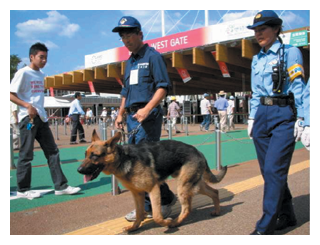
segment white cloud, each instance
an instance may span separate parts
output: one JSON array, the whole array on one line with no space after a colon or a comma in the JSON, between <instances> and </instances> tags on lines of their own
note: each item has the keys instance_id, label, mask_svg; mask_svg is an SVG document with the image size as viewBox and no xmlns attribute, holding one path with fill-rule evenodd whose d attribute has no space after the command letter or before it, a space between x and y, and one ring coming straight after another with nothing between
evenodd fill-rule
<instances>
[{"instance_id":1,"label":"white cloud","mask_svg":"<svg viewBox=\"0 0 320 245\"><path fill-rule=\"evenodd\" d=\"M294 26L298 25L300 26L307 25L307 24L306 20L301 17L302 16L297 15L290 11L285 11L282 16L279 17L282 18L284 23L283 22L284 27L285 25L289 25L290 30L291 25Z\"/></svg>"},{"instance_id":2,"label":"white cloud","mask_svg":"<svg viewBox=\"0 0 320 245\"><path fill-rule=\"evenodd\" d=\"M43 19L29 20L22 23L18 23L16 27L17 31L14 33L20 38L28 40L29 39L36 39L56 35L68 37L72 37L80 28L79 24L70 23L69 19L65 16L56 11L47 12L48 17Z\"/></svg>"}]
</instances>

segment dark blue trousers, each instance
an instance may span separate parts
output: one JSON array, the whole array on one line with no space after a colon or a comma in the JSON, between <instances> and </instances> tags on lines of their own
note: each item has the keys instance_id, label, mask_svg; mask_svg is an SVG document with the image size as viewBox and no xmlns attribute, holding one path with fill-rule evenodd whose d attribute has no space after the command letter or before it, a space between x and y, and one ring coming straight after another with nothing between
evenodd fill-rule
<instances>
[{"instance_id":1,"label":"dark blue trousers","mask_svg":"<svg viewBox=\"0 0 320 245\"><path fill-rule=\"evenodd\" d=\"M271 106L259 105L255 118L253 129L253 139L255 146L262 175L264 179L263 214L260 220L257 222L256 229L261 232L274 232L276 222L278 215L285 214L289 214L293 212L292 203L292 197L287 182L288 172L295 145L294 128L295 120L296 120L293 112L290 106L281 107L276 105Z\"/></svg>"},{"instance_id":2,"label":"dark blue trousers","mask_svg":"<svg viewBox=\"0 0 320 245\"><path fill-rule=\"evenodd\" d=\"M163 116L160 105L159 107L154 108L149 115L143 122L137 133L130 136L128 140L128 144L137 144L145 142L151 142L160 141L161 131ZM167 205L171 203L174 195L171 191L165 182L160 186L161 200L161 205ZM140 123L134 118L133 119L134 111L127 116L127 126L129 134L133 130L137 128ZM148 193L146 193L145 198L145 211L151 211L152 207L151 206L151 202Z\"/></svg>"}]
</instances>

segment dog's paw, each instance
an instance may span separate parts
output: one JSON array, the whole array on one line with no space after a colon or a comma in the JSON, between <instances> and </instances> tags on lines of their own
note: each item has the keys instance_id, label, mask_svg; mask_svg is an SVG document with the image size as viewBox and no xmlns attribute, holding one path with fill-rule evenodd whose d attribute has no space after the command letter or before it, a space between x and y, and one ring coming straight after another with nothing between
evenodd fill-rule
<instances>
[{"instance_id":1,"label":"dog's paw","mask_svg":"<svg viewBox=\"0 0 320 245\"><path fill-rule=\"evenodd\" d=\"M219 216L220 215L220 211L215 211L217 210L214 211L210 213L212 217L213 216Z\"/></svg>"},{"instance_id":2,"label":"dog's paw","mask_svg":"<svg viewBox=\"0 0 320 245\"><path fill-rule=\"evenodd\" d=\"M127 233L132 232L138 230L139 226L138 228L133 226L126 226L128 227L124 227L123 230L125 232L129 232Z\"/></svg>"}]
</instances>

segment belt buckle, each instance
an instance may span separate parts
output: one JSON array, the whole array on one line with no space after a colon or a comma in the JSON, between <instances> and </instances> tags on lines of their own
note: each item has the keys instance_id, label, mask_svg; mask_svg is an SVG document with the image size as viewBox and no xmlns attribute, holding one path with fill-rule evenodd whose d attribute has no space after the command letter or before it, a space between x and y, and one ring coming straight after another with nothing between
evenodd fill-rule
<instances>
[{"instance_id":1,"label":"belt buckle","mask_svg":"<svg viewBox=\"0 0 320 245\"><path fill-rule=\"evenodd\" d=\"M265 97L265 104L271 106L273 105L273 99L269 97Z\"/></svg>"}]
</instances>

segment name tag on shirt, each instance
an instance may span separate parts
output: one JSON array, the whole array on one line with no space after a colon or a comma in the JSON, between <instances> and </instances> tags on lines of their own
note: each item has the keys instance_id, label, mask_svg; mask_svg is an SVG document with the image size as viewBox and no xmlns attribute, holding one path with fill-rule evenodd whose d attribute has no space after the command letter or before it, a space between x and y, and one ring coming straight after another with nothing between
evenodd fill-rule
<instances>
[{"instance_id":1,"label":"name tag on shirt","mask_svg":"<svg viewBox=\"0 0 320 245\"><path fill-rule=\"evenodd\" d=\"M131 70L130 75L130 85L134 85L138 84L138 69L134 70Z\"/></svg>"}]
</instances>

